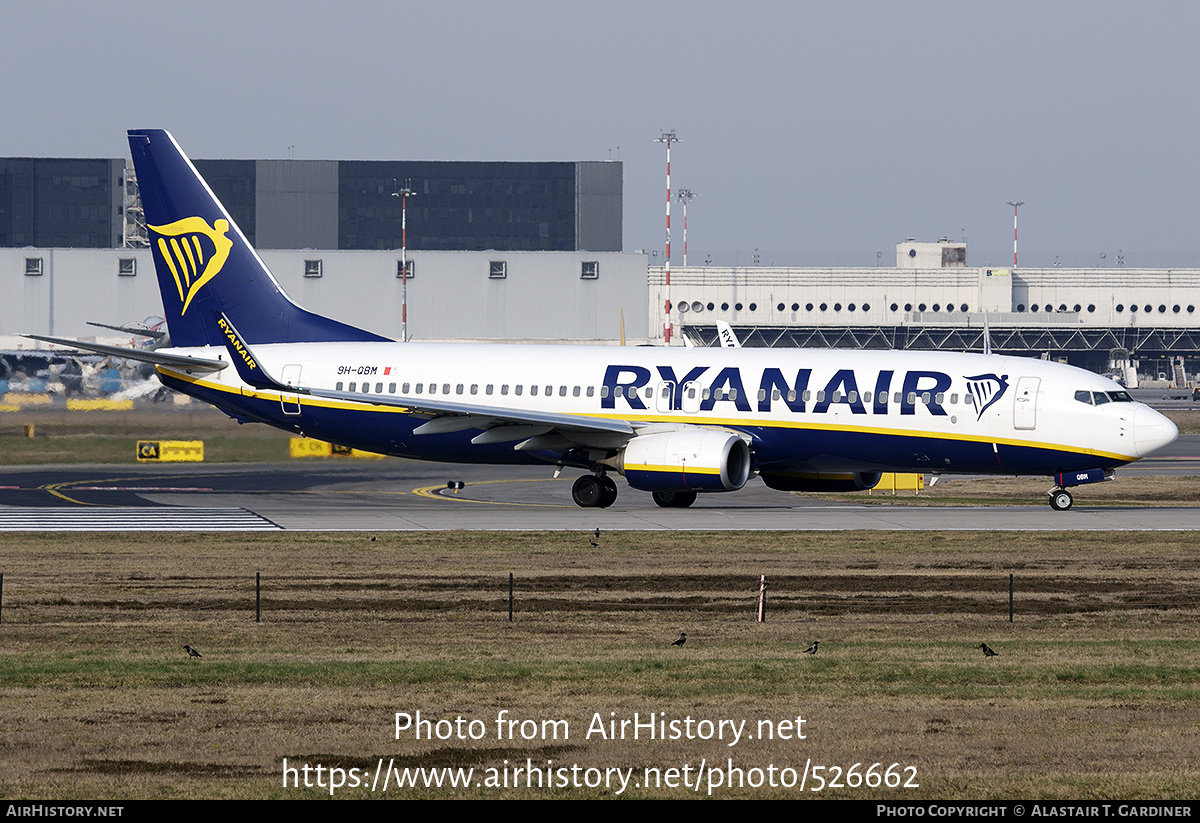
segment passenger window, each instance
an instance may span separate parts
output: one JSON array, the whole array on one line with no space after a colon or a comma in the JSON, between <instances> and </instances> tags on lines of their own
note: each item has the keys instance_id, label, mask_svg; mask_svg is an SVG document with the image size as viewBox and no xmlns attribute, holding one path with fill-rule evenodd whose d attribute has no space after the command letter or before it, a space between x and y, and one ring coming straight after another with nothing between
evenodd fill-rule
<instances>
[{"instance_id":1,"label":"passenger window","mask_svg":"<svg viewBox=\"0 0 1200 823\"><path fill-rule=\"evenodd\" d=\"M803 392L803 398L802 398L805 403L809 402L811 398L811 391L807 390Z\"/></svg>"},{"instance_id":2,"label":"passenger window","mask_svg":"<svg viewBox=\"0 0 1200 823\"><path fill-rule=\"evenodd\" d=\"M573 389L573 396L578 398L581 394L581 387L576 385Z\"/></svg>"},{"instance_id":3,"label":"passenger window","mask_svg":"<svg viewBox=\"0 0 1200 823\"><path fill-rule=\"evenodd\" d=\"M710 388L704 387L701 395L703 400L709 399L711 395Z\"/></svg>"},{"instance_id":4,"label":"passenger window","mask_svg":"<svg viewBox=\"0 0 1200 823\"><path fill-rule=\"evenodd\" d=\"M519 396L522 395L523 389L523 384L517 384L514 389L515 395Z\"/></svg>"},{"instance_id":5,"label":"passenger window","mask_svg":"<svg viewBox=\"0 0 1200 823\"><path fill-rule=\"evenodd\" d=\"M478 384L471 384L470 389L470 395L478 395Z\"/></svg>"},{"instance_id":6,"label":"passenger window","mask_svg":"<svg viewBox=\"0 0 1200 823\"><path fill-rule=\"evenodd\" d=\"M594 397L594 386L588 386L586 390L586 397Z\"/></svg>"},{"instance_id":7,"label":"passenger window","mask_svg":"<svg viewBox=\"0 0 1200 823\"><path fill-rule=\"evenodd\" d=\"M779 388L772 389L772 400L777 401L781 399L781 394Z\"/></svg>"},{"instance_id":8,"label":"passenger window","mask_svg":"<svg viewBox=\"0 0 1200 823\"><path fill-rule=\"evenodd\" d=\"M560 386L559 393L559 397L565 397L567 394L567 386L563 385L564 386ZM576 388L576 396L578 393L578 388Z\"/></svg>"},{"instance_id":9,"label":"passenger window","mask_svg":"<svg viewBox=\"0 0 1200 823\"><path fill-rule=\"evenodd\" d=\"M841 402L841 393L837 391L832 392L831 401L833 403L837 403Z\"/></svg>"},{"instance_id":10,"label":"passenger window","mask_svg":"<svg viewBox=\"0 0 1200 823\"><path fill-rule=\"evenodd\" d=\"M899 404L902 402L902 392L894 392L893 402ZM910 403L915 401L915 395L910 395Z\"/></svg>"},{"instance_id":11,"label":"passenger window","mask_svg":"<svg viewBox=\"0 0 1200 823\"><path fill-rule=\"evenodd\" d=\"M793 390L789 390L787 394L787 402L795 402L796 398L796 392Z\"/></svg>"},{"instance_id":12,"label":"passenger window","mask_svg":"<svg viewBox=\"0 0 1200 823\"><path fill-rule=\"evenodd\" d=\"M945 394L939 391L934 398L934 402L938 405L942 405L945 401Z\"/></svg>"},{"instance_id":13,"label":"passenger window","mask_svg":"<svg viewBox=\"0 0 1200 823\"><path fill-rule=\"evenodd\" d=\"M619 398L624 396L624 386L615 386L613 392L615 397Z\"/></svg>"},{"instance_id":14,"label":"passenger window","mask_svg":"<svg viewBox=\"0 0 1200 823\"><path fill-rule=\"evenodd\" d=\"M357 388L357 384L356 381L350 383L348 389L349 392L355 392Z\"/></svg>"},{"instance_id":15,"label":"passenger window","mask_svg":"<svg viewBox=\"0 0 1200 823\"><path fill-rule=\"evenodd\" d=\"M457 384L456 389L456 394L461 395L464 393L464 385L462 384Z\"/></svg>"},{"instance_id":16,"label":"passenger window","mask_svg":"<svg viewBox=\"0 0 1200 823\"><path fill-rule=\"evenodd\" d=\"M644 392L644 397L647 399L651 399L653 395L653 391L651 387L647 386Z\"/></svg>"},{"instance_id":17,"label":"passenger window","mask_svg":"<svg viewBox=\"0 0 1200 823\"><path fill-rule=\"evenodd\" d=\"M863 393L863 403L870 403L871 401L872 394L869 390Z\"/></svg>"},{"instance_id":18,"label":"passenger window","mask_svg":"<svg viewBox=\"0 0 1200 823\"><path fill-rule=\"evenodd\" d=\"M852 404L857 402L858 397L856 391L850 391L847 396L848 402Z\"/></svg>"},{"instance_id":19,"label":"passenger window","mask_svg":"<svg viewBox=\"0 0 1200 823\"><path fill-rule=\"evenodd\" d=\"M602 386L600 390L600 394L601 398L607 398L610 392L608 386ZM593 387L589 387L589 397L590 395L590 389Z\"/></svg>"},{"instance_id":20,"label":"passenger window","mask_svg":"<svg viewBox=\"0 0 1200 823\"><path fill-rule=\"evenodd\" d=\"M537 396L539 387L536 384L531 386L530 392L531 396Z\"/></svg>"},{"instance_id":21,"label":"passenger window","mask_svg":"<svg viewBox=\"0 0 1200 823\"><path fill-rule=\"evenodd\" d=\"M758 391L757 398L760 402L766 399L766 390L761 388Z\"/></svg>"},{"instance_id":22,"label":"passenger window","mask_svg":"<svg viewBox=\"0 0 1200 823\"><path fill-rule=\"evenodd\" d=\"M383 384L380 382L376 383L375 390L375 394L383 394Z\"/></svg>"},{"instance_id":23,"label":"passenger window","mask_svg":"<svg viewBox=\"0 0 1200 823\"><path fill-rule=\"evenodd\" d=\"M825 394L824 390L818 390L817 392L816 399L818 403L824 402L825 398Z\"/></svg>"},{"instance_id":24,"label":"passenger window","mask_svg":"<svg viewBox=\"0 0 1200 823\"><path fill-rule=\"evenodd\" d=\"M509 388L507 384L502 384L500 391L501 395L507 395Z\"/></svg>"},{"instance_id":25,"label":"passenger window","mask_svg":"<svg viewBox=\"0 0 1200 823\"><path fill-rule=\"evenodd\" d=\"M909 405L914 405L917 401L917 397L915 392L909 392L907 397L907 401Z\"/></svg>"},{"instance_id":26,"label":"passenger window","mask_svg":"<svg viewBox=\"0 0 1200 823\"><path fill-rule=\"evenodd\" d=\"M429 394L433 395L437 393L437 384L432 382L429 386Z\"/></svg>"},{"instance_id":27,"label":"passenger window","mask_svg":"<svg viewBox=\"0 0 1200 823\"><path fill-rule=\"evenodd\" d=\"M950 405L956 405L958 401L958 397L957 393L952 393L950 396Z\"/></svg>"},{"instance_id":28,"label":"passenger window","mask_svg":"<svg viewBox=\"0 0 1200 823\"><path fill-rule=\"evenodd\" d=\"M404 383L401 388L401 393L406 395L410 393L410 383Z\"/></svg>"},{"instance_id":29,"label":"passenger window","mask_svg":"<svg viewBox=\"0 0 1200 823\"><path fill-rule=\"evenodd\" d=\"M493 384L487 384L485 390L485 394L489 396L493 394Z\"/></svg>"},{"instance_id":30,"label":"passenger window","mask_svg":"<svg viewBox=\"0 0 1200 823\"><path fill-rule=\"evenodd\" d=\"M340 391L344 390L343 389L343 383L342 381L338 381L335 386L335 390Z\"/></svg>"},{"instance_id":31,"label":"passenger window","mask_svg":"<svg viewBox=\"0 0 1200 823\"><path fill-rule=\"evenodd\" d=\"M396 393L397 385L396 383L390 383L389 386L388 391L391 395Z\"/></svg>"},{"instance_id":32,"label":"passenger window","mask_svg":"<svg viewBox=\"0 0 1200 823\"><path fill-rule=\"evenodd\" d=\"M921 402L925 405L929 405L931 400L931 396L929 392L923 392L921 396Z\"/></svg>"},{"instance_id":33,"label":"passenger window","mask_svg":"<svg viewBox=\"0 0 1200 823\"><path fill-rule=\"evenodd\" d=\"M443 384L442 391L443 394L450 394L450 385L448 384Z\"/></svg>"}]
</instances>

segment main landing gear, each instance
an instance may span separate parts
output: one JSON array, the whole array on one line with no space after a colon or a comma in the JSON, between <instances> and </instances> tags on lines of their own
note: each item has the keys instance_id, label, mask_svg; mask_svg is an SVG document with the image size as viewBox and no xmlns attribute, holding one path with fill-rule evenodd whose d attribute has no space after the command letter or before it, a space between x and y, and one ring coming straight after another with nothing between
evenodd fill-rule
<instances>
[{"instance_id":1,"label":"main landing gear","mask_svg":"<svg viewBox=\"0 0 1200 823\"><path fill-rule=\"evenodd\" d=\"M653 500L659 507L670 508L684 508L689 507L697 500L697 494L694 492L684 492L661 491L652 493Z\"/></svg>"},{"instance_id":2,"label":"main landing gear","mask_svg":"<svg viewBox=\"0 0 1200 823\"><path fill-rule=\"evenodd\" d=\"M585 474L576 479L572 488L572 496L575 503L581 507L593 507L606 508L611 506L617 499L617 488L615 482L606 475Z\"/></svg>"}]
</instances>

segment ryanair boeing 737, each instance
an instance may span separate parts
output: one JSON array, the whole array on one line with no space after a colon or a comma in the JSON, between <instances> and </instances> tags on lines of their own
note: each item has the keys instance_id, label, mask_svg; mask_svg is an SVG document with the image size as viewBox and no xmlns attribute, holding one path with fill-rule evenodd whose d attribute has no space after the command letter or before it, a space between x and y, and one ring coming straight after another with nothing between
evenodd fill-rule
<instances>
[{"instance_id":1,"label":"ryanair boeing 737","mask_svg":"<svg viewBox=\"0 0 1200 823\"><path fill-rule=\"evenodd\" d=\"M612 472L665 507L689 506L699 493L737 492L756 474L773 490L852 491L874 487L883 471L1054 476L1049 505L1062 511L1073 504L1069 487L1108 479L1116 467L1139 459L1175 440L1176 426L1110 380L1080 369L1035 359L980 354L726 348L638 348L398 342L307 311L291 301L169 133L159 130L134 130L129 135L170 337L170 348L145 352L45 337L37 338L155 364L163 384L214 405L243 422L255 421L362 450L419 459L497 464L536 463L584 470L572 488L578 506L609 507L618 495Z\"/></svg>"}]
</instances>

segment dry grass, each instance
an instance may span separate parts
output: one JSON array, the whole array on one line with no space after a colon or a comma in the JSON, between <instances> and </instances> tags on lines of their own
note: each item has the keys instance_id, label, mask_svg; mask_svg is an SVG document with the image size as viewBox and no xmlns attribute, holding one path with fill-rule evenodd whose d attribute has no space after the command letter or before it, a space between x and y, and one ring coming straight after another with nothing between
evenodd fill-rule
<instances>
[{"instance_id":1,"label":"dry grass","mask_svg":"<svg viewBox=\"0 0 1200 823\"><path fill-rule=\"evenodd\" d=\"M924 798L1032 797L1099 798L1197 797L1200 771L1200 574L1192 534L606 533L593 551L584 535L554 533L0 536L0 569L5 575L0 651L0 795L11 798L246 797L322 796L323 791L282 788L282 760L374 770L377 758L394 758L397 766L496 766L521 763L635 768L721 762L750 767L898 763L917 767L918 789L835 789L820 796ZM806 719L804 741L584 740L591 717L611 713L742 720ZM425 718L484 720L488 734L479 741L394 739L393 713L420 711ZM515 719L570 721L570 740L497 740L494 721L502 709ZM471 789L388 792L393 796L609 796L604 790ZM759 573L770 580L769 622L750 620ZM796 796L794 788L718 791L722 797ZM254 623L254 573L264 577L264 620ZM684 797L691 790L638 788L626 796ZM516 621L507 621L508 572L516 576ZM1008 574L1015 574L1016 621L1007 623ZM975 648L983 640L1001 653L988 660ZM197 645L205 658L187 660L182 644ZM817 657L800 653L814 638L823 641ZM682 630L689 634L683 649L667 646Z\"/></svg>"}]
</instances>

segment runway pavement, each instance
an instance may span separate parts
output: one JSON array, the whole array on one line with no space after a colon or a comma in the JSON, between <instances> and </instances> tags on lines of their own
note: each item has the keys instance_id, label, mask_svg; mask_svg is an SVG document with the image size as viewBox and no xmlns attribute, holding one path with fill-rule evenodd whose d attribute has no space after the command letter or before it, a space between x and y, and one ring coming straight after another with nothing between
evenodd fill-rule
<instances>
[{"instance_id":1,"label":"runway pavement","mask_svg":"<svg viewBox=\"0 0 1200 823\"><path fill-rule=\"evenodd\" d=\"M632 490L618 477L619 501L610 509L580 509L571 502L570 487L578 472L566 472L555 481L551 467L468 466L398 460L358 461L293 461L285 464L192 464L12 467L0 471L0 530L54 531L71 529L188 530L275 528L294 530L588 530L655 529L684 530L923 530L1116 530L1141 529L1194 530L1200 527L1200 508L1088 507L1086 486L1076 494L1076 506L1068 512L1053 512L1039 496L1026 506L925 508L863 504L848 496L845 502L832 502L772 491L755 479L738 493L702 495L692 509L674 510L655 507L649 494ZM1123 480L1149 474L1200 475L1200 435L1183 436L1160 455L1118 471ZM461 492L447 489L448 482L464 482Z\"/></svg>"}]
</instances>

